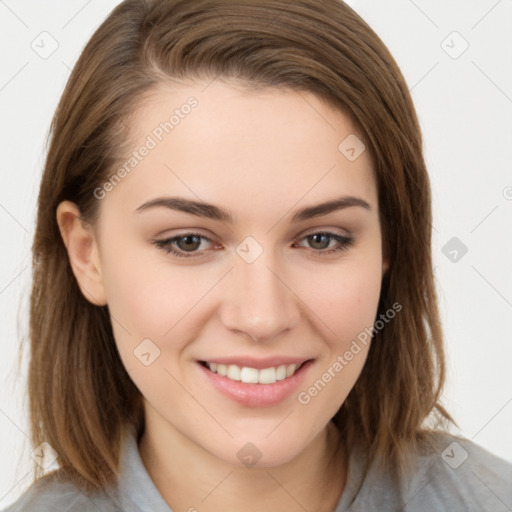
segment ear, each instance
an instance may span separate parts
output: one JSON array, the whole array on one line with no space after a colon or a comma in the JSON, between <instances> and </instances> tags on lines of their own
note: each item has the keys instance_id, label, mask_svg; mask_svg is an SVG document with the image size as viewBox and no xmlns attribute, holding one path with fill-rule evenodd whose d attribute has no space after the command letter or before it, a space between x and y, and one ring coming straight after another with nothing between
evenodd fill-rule
<instances>
[{"instance_id":1,"label":"ear","mask_svg":"<svg viewBox=\"0 0 512 512\"><path fill-rule=\"evenodd\" d=\"M389 261L387 258L383 260L382 274L384 277L384 274L388 271L389 267Z\"/></svg>"},{"instance_id":2,"label":"ear","mask_svg":"<svg viewBox=\"0 0 512 512\"><path fill-rule=\"evenodd\" d=\"M63 201L58 206L56 212L57 221L62 238L67 251L71 267L82 293L87 300L95 305L102 306L107 304L101 271L98 247L94 232L91 226L81 219L80 211L76 204L70 201Z\"/></svg>"}]
</instances>

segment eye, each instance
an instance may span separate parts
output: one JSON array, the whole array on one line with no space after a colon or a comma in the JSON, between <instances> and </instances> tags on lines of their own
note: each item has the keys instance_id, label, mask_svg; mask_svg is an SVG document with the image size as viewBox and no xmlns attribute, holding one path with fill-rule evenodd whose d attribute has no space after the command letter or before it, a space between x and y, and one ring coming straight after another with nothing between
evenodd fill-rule
<instances>
[{"instance_id":1,"label":"eye","mask_svg":"<svg viewBox=\"0 0 512 512\"><path fill-rule=\"evenodd\" d=\"M344 236L337 233L329 232L316 232L305 236L303 239L308 242L313 250L313 252L321 256L328 255L335 253L338 253L347 249L354 243L353 237ZM334 246L330 245L333 241L335 242Z\"/></svg>"},{"instance_id":2,"label":"eye","mask_svg":"<svg viewBox=\"0 0 512 512\"><path fill-rule=\"evenodd\" d=\"M198 257L197 250L201 245L202 241L212 242L210 239L202 235L195 233L186 233L186 234L163 240L156 240L152 242L159 248L178 257Z\"/></svg>"},{"instance_id":3,"label":"eye","mask_svg":"<svg viewBox=\"0 0 512 512\"><path fill-rule=\"evenodd\" d=\"M212 244L212 240L198 233L185 233L185 234L162 240L154 240L153 243L159 248L167 253L180 258L201 257L204 252L209 249L203 247L202 250L199 250L204 242ZM326 256L346 250L354 243L353 237L344 236L333 232L322 232L310 233L301 239L308 243L313 253L320 256ZM293 247L305 247L302 245L293 243Z\"/></svg>"}]
</instances>

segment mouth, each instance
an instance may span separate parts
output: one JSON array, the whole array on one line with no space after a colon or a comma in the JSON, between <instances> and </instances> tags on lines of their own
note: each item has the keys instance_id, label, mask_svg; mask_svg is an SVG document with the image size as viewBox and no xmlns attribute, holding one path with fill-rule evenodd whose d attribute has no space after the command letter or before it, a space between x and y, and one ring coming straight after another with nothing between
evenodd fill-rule
<instances>
[{"instance_id":1,"label":"mouth","mask_svg":"<svg viewBox=\"0 0 512 512\"><path fill-rule=\"evenodd\" d=\"M237 358L235 365L234 358L214 361L196 361L197 367L205 380L199 382L199 386L216 389L220 394L245 407L258 408L276 406L289 399L299 388L315 363L315 359L283 358L268 360L258 360L242 358Z\"/></svg>"},{"instance_id":2,"label":"mouth","mask_svg":"<svg viewBox=\"0 0 512 512\"><path fill-rule=\"evenodd\" d=\"M301 369L303 365L312 360L308 359L301 363L283 364L276 366L271 366L260 369L248 366L241 366L234 364L226 364L204 361L199 362L210 371L216 374L234 381L242 382L248 384L271 384L288 379Z\"/></svg>"}]
</instances>

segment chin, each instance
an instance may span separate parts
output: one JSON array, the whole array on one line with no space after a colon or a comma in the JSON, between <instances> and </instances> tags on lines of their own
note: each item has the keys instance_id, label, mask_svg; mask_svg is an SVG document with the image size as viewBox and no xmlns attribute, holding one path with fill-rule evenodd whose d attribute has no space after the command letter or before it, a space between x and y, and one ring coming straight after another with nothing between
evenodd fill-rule
<instances>
[{"instance_id":1,"label":"chin","mask_svg":"<svg viewBox=\"0 0 512 512\"><path fill-rule=\"evenodd\" d=\"M218 443L208 450L212 455L224 461L228 464L240 467L260 469L277 467L285 465L290 462L302 453L310 444L311 440L304 438L303 433L300 438L290 435L289 431L284 429L280 436L277 432L274 432L267 437L268 433L262 434L261 431L252 435L249 433L231 440L220 448Z\"/></svg>"}]
</instances>

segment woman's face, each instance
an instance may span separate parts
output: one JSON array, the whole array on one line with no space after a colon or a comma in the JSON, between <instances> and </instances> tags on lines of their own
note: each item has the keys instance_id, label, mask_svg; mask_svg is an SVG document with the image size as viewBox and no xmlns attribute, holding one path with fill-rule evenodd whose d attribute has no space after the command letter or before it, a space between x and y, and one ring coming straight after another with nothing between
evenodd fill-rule
<instances>
[{"instance_id":1,"label":"woman's face","mask_svg":"<svg viewBox=\"0 0 512 512\"><path fill-rule=\"evenodd\" d=\"M95 230L103 291L111 315L116 344L127 371L145 398L147 423L161 432L174 433L226 462L241 464L278 465L300 454L325 427L342 404L362 370L370 344L358 343L360 350L355 352L353 341L374 324L384 269L376 185L370 158L346 116L324 104L313 94L271 89L250 93L220 80L163 88L130 120L134 148L118 178L96 190L101 213Z\"/></svg>"}]
</instances>

